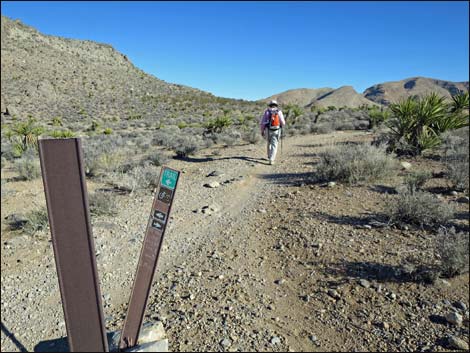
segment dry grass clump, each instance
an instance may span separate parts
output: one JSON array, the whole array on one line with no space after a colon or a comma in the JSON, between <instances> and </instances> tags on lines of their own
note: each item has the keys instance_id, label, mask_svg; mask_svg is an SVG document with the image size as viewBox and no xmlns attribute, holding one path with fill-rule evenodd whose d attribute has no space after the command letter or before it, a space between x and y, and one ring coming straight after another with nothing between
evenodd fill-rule
<instances>
[{"instance_id":1,"label":"dry grass clump","mask_svg":"<svg viewBox=\"0 0 470 353\"><path fill-rule=\"evenodd\" d=\"M454 209L448 204L442 201L432 194L428 192L405 189L399 193L397 197L386 205L386 213L390 219L390 223L395 224L399 223L413 225L423 228L438 228L439 226L447 224L454 214Z\"/></svg>"},{"instance_id":2,"label":"dry grass clump","mask_svg":"<svg viewBox=\"0 0 470 353\"><path fill-rule=\"evenodd\" d=\"M380 146L374 146L367 144L346 144L344 145L334 145L331 148L320 154L320 161L317 167L316 175L317 181L342 181L353 185L380 180L389 177L395 173L397 167L397 163L393 156L386 153L384 147Z\"/></svg>"}]
</instances>

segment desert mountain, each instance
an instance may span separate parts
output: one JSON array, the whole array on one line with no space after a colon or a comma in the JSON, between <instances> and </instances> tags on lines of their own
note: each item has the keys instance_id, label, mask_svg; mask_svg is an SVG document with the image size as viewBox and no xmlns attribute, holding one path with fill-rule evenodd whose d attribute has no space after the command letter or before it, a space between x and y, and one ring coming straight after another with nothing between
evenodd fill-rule
<instances>
[{"instance_id":1,"label":"desert mountain","mask_svg":"<svg viewBox=\"0 0 470 353\"><path fill-rule=\"evenodd\" d=\"M454 82L422 77L414 77L399 81L395 81L378 84L366 89L363 94L363 96L377 103L387 105L393 102L397 102L407 97L416 95L421 96L431 92L435 92L450 99L454 95L461 91L469 91L469 82Z\"/></svg>"},{"instance_id":2,"label":"desert mountain","mask_svg":"<svg viewBox=\"0 0 470 353\"><path fill-rule=\"evenodd\" d=\"M30 115L42 120L60 117L66 120L79 122L89 119L111 120L116 121L136 118L155 120L180 117L186 114L204 119L203 114L208 106L212 111L223 110L226 104L244 111L256 108L256 103L216 97L209 93L182 85L168 83L146 73L133 65L127 57L109 45L86 40L77 40L42 34L35 29L20 22L1 16L1 113L20 118Z\"/></svg>"},{"instance_id":3,"label":"desert mountain","mask_svg":"<svg viewBox=\"0 0 470 353\"><path fill-rule=\"evenodd\" d=\"M374 85L366 89L363 94L357 93L352 86L343 86L337 89L328 88L312 89L293 89L271 96L261 101L265 102L271 99L276 99L282 104L286 104L291 103L306 107L314 104L323 107L330 106L343 107L341 106L356 107L363 105L388 105L392 102L397 102L402 99L413 95L423 96L431 92L435 92L449 99L460 91L469 91L469 82L454 82L422 77L415 77L399 81L387 82Z\"/></svg>"},{"instance_id":4,"label":"desert mountain","mask_svg":"<svg viewBox=\"0 0 470 353\"><path fill-rule=\"evenodd\" d=\"M339 88L320 96L313 101L308 106L314 105L318 107L323 107L325 108L329 106L357 108L361 106L373 106L378 104L367 99L360 94L356 92L352 86L343 86Z\"/></svg>"},{"instance_id":5,"label":"desert mountain","mask_svg":"<svg viewBox=\"0 0 470 353\"><path fill-rule=\"evenodd\" d=\"M333 88L325 88L313 89L305 88L296 89L288 90L284 92L274 95L262 100L264 102L268 102L273 99L278 101L281 104L287 104L291 103L296 104L300 106L306 106L311 103L317 98L326 94L334 90Z\"/></svg>"}]
</instances>

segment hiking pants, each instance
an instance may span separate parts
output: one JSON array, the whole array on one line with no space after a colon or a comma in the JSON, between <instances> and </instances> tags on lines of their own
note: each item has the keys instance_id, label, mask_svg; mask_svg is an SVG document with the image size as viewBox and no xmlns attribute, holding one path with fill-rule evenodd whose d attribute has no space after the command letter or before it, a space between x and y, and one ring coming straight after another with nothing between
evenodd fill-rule
<instances>
[{"instance_id":1,"label":"hiking pants","mask_svg":"<svg viewBox=\"0 0 470 353\"><path fill-rule=\"evenodd\" d=\"M268 130L267 139L267 152L268 158L270 161L274 161L276 156L279 140L281 136L281 129L274 130L266 129Z\"/></svg>"}]
</instances>

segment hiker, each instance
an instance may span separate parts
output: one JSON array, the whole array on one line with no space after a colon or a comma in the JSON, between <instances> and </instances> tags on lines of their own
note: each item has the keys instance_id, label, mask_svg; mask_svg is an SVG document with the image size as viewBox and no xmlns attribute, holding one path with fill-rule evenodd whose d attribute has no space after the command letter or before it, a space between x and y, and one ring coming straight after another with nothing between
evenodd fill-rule
<instances>
[{"instance_id":1,"label":"hiker","mask_svg":"<svg viewBox=\"0 0 470 353\"><path fill-rule=\"evenodd\" d=\"M277 149L278 143L281 137L282 129L285 125L285 120L282 112L279 108L279 106L276 100L271 100L268 105L268 107L265 111L260 123L261 133L263 137L267 139L267 153L270 165L274 165Z\"/></svg>"}]
</instances>

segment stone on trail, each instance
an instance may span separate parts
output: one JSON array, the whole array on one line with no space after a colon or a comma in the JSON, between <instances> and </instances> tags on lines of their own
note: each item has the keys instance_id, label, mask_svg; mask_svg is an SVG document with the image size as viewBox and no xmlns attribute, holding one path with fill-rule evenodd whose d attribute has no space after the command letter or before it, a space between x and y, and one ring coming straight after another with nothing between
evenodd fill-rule
<instances>
[{"instance_id":1,"label":"stone on trail","mask_svg":"<svg viewBox=\"0 0 470 353\"><path fill-rule=\"evenodd\" d=\"M411 163L405 161L401 161L403 162L400 162L400 166L401 165L403 169L407 170L411 169L412 165Z\"/></svg>"},{"instance_id":2,"label":"stone on trail","mask_svg":"<svg viewBox=\"0 0 470 353\"><path fill-rule=\"evenodd\" d=\"M453 312L449 312L445 317L446 321L454 325L459 326L462 324L463 318L459 313Z\"/></svg>"},{"instance_id":3,"label":"stone on trail","mask_svg":"<svg viewBox=\"0 0 470 353\"><path fill-rule=\"evenodd\" d=\"M220 183L216 181L212 181L212 182L204 184L205 187L212 188L216 188L220 186Z\"/></svg>"},{"instance_id":4,"label":"stone on trail","mask_svg":"<svg viewBox=\"0 0 470 353\"><path fill-rule=\"evenodd\" d=\"M129 352L168 352L168 340L166 337L166 333L164 328L162 322L159 321L155 322L150 322L143 324L139 334L138 345L125 351ZM114 351L118 351L119 344L121 332L120 330L108 333L108 343L110 352Z\"/></svg>"},{"instance_id":5,"label":"stone on trail","mask_svg":"<svg viewBox=\"0 0 470 353\"><path fill-rule=\"evenodd\" d=\"M448 343L450 347L451 348L468 351L469 349L469 344L465 341L464 340L454 336L450 336L448 339Z\"/></svg>"}]
</instances>

